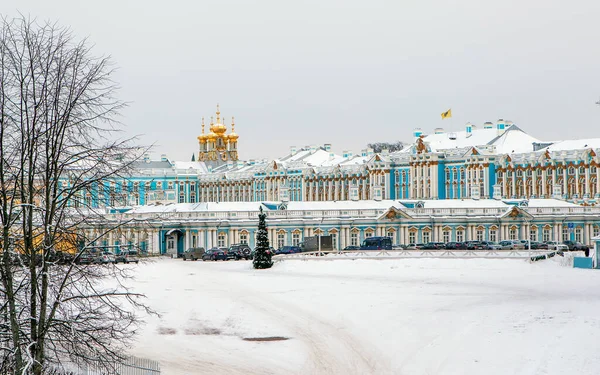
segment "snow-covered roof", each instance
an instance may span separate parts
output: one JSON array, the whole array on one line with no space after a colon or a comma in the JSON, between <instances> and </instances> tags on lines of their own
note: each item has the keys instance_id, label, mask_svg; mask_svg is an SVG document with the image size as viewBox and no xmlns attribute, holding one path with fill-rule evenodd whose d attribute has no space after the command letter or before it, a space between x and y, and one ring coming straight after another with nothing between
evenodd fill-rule
<instances>
[{"instance_id":1,"label":"snow-covered roof","mask_svg":"<svg viewBox=\"0 0 600 375\"><path fill-rule=\"evenodd\" d=\"M600 149L600 138L586 138L588 139L568 140L560 141L553 144L545 148L551 152L553 151L576 150L593 148L594 149Z\"/></svg>"},{"instance_id":2,"label":"snow-covered roof","mask_svg":"<svg viewBox=\"0 0 600 375\"><path fill-rule=\"evenodd\" d=\"M519 153L533 151L533 142L540 142L538 139L526 133L516 125L511 125L501 132L494 128L482 129L473 128L471 134L465 130L454 132L443 132L435 134L425 135L423 140L432 152L439 152L444 150L469 148L476 147L482 152L499 153ZM398 153L408 152L406 148Z\"/></svg>"}]
</instances>

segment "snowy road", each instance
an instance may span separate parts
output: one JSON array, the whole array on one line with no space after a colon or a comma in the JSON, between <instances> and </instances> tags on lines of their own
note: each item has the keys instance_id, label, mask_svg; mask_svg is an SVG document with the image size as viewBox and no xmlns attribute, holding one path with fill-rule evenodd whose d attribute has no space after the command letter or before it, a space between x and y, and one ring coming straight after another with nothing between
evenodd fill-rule
<instances>
[{"instance_id":1,"label":"snowy road","mask_svg":"<svg viewBox=\"0 0 600 375\"><path fill-rule=\"evenodd\" d=\"M550 261L530 264L521 260L460 259L430 259L334 261L330 262L292 261L278 263L272 270L254 271L250 262L183 262L179 260L163 259L153 263L140 265L134 286L148 295L150 304L161 313L161 318L151 316L131 354L161 360L164 374L512 374L598 374L600 370L600 288L600 271L571 269ZM251 342L242 338L285 336L287 341Z\"/></svg>"}]
</instances>

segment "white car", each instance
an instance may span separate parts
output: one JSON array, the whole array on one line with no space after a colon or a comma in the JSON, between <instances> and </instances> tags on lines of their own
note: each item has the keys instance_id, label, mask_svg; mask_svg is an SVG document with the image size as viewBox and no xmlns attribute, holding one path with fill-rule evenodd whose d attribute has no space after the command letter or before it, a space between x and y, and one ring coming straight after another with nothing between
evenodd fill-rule
<instances>
[{"instance_id":1,"label":"white car","mask_svg":"<svg viewBox=\"0 0 600 375\"><path fill-rule=\"evenodd\" d=\"M548 245L548 249L550 250L567 251L569 250L568 246L562 243L554 241L546 241L548 242L544 242Z\"/></svg>"}]
</instances>

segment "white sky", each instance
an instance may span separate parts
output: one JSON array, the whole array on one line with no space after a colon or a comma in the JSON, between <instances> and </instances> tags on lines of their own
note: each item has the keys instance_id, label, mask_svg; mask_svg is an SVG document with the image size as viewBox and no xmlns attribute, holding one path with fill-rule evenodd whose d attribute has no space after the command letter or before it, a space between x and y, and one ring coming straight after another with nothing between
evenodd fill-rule
<instances>
[{"instance_id":1,"label":"white sky","mask_svg":"<svg viewBox=\"0 0 600 375\"><path fill-rule=\"evenodd\" d=\"M122 85L121 98L132 103L122 118L130 134L143 134L142 143L157 143L153 156L165 153L172 159L188 160L198 148L196 138L200 133L200 118L213 116L216 102L229 123L232 114L236 117L236 132L240 135L239 150L242 159L284 156L292 145L332 143L336 153L346 149L358 151L371 141L410 140L414 126L431 133L435 127L459 130L468 120L477 125L500 118L511 120L533 135L546 140L599 136L600 107L593 105L600 98L600 51L597 46L600 33L600 1L510 0L490 2L478 0L451 1L313 0L292 1L272 0L156 1L65 1L3 0L0 10L4 16L24 14L69 25L78 37L88 37L96 45L95 54L110 54L120 69L115 79ZM439 114L451 107L454 118L442 121Z\"/></svg>"}]
</instances>

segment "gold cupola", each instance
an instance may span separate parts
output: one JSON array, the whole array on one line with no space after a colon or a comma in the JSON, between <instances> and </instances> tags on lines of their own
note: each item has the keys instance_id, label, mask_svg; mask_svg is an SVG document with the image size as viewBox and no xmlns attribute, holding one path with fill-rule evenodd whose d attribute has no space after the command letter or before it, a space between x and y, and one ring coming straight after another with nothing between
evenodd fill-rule
<instances>
[{"instance_id":1,"label":"gold cupola","mask_svg":"<svg viewBox=\"0 0 600 375\"><path fill-rule=\"evenodd\" d=\"M213 119L211 116L210 131L211 129L210 133L206 136L209 141L213 141L218 137L216 133L215 135L214 129L213 131L214 125Z\"/></svg>"},{"instance_id":2,"label":"gold cupola","mask_svg":"<svg viewBox=\"0 0 600 375\"><path fill-rule=\"evenodd\" d=\"M219 106L217 103L216 119L216 123L212 124L211 122L211 125L210 130L219 137L223 137L226 131L227 130L225 125L221 123Z\"/></svg>"},{"instance_id":3,"label":"gold cupola","mask_svg":"<svg viewBox=\"0 0 600 375\"><path fill-rule=\"evenodd\" d=\"M200 136L198 136L198 138L199 142L203 144L207 142L208 135L206 134L205 133L205 128L204 117L202 117L202 122L201 126L202 128L202 132Z\"/></svg>"},{"instance_id":4,"label":"gold cupola","mask_svg":"<svg viewBox=\"0 0 600 375\"><path fill-rule=\"evenodd\" d=\"M237 141L239 137L235 132L235 128L234 117L232 117L231 128L231 132L228 136L228 138L229 140L235 142Z\"/></svg>"}]
</instances>

